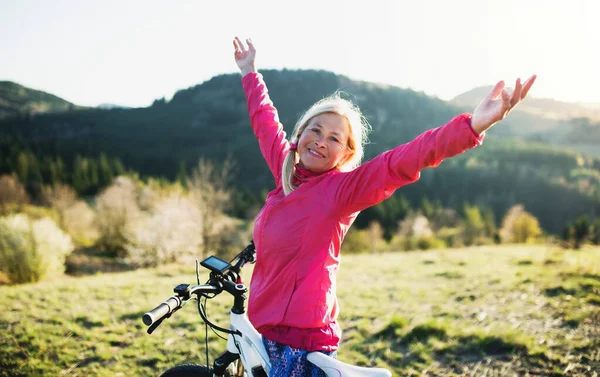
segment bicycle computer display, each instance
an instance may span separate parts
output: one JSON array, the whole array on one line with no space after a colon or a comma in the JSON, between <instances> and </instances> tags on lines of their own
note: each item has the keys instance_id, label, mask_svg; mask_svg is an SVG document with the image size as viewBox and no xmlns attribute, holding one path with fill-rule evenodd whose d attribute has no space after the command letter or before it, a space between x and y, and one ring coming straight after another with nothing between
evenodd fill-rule
<instances>
[{"instance_id":1,"label":"bicycle computer display","mask_svg":"<svg viewBox=\"0 0 600 377\"><path fill-rule=\"evenodd\" d=\"M221 273L231 267L230 263L227 262L217 257L213 256L209 256L209 257L202 261L201 264L203 267L207 268L212 271L215 272Z\"/></svg>"}]
</instances>

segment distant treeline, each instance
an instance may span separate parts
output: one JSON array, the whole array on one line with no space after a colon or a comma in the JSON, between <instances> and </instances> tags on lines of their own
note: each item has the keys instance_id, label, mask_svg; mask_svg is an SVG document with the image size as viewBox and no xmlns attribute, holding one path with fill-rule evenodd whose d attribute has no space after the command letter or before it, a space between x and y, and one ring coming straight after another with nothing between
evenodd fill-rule
<instances>
[{"instance_id":1,"label":"distant treeline","mask_svg":"<svg viewBox=\"0 0 600 377\"><path fill-rule=\"evenodd\" d=\"M101 189L111 184L114 178L127 172L124 165L118 158L109 158L103 153L96 157L84 157L77 154L72 160L65 162L61 156L37 156L30 150L19 151L13 146L11 151L1 150L3 157L0 161L0 174L16 174L17 178L22 182L30 196L35 199L39 198L43 186L53 186L59 183L66 184L74 188L80 196L94 195Z\"/></svg>"},{"instance_id":2,"label":"distant treeline","mask_svg":"<svg viewBox=\"0 0 600 377\"><path fill-rule=\"evenodd\" d=\"M202 157L218 163L230 159L235 165L231 183L236 188L232 215L243 216L262 203L265 193L273 187L273 180L263 160L249 125L245 99L239 75L221 75L195 87L179 91L170 101L158 100L149 108L129 109L81 109L59 113L16 117L0 121L0 172L15 172L31 191L42 183L61 181L73 186L81 195L92 195L109 182L110 177L126 170L144 177L158 177L170 181L183 180ZM402 188L391 199L362 213L357 220L357 226L367 226L373 219L394 229L407 208L426 210L423 203L435 203L439 206L459 210L470 203L488 211L498 221L513 205L520 204L537 218L545 231L559 235L566 226L582 215L595 219L600 212L600 159L512 137L509 130L515 126L508 118L509 127L499 125L488 132L483 146L443 162L438 168L425 170L418 182ZM302 111L324 96L340 90L359 105L374 128L366 149L366 160L388 149L409 141L423 131L443 124L460 111L447 103L413 91L355 81L324 71L283 71L263 71L271 96L288 133Z\"/></svg>"}]
</instances>

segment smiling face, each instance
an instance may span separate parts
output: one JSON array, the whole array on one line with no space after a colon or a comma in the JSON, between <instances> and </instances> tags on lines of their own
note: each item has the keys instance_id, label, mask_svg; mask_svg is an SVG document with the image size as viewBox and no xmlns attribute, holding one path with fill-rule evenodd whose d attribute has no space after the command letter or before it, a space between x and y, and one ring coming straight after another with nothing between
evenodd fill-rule
<instances>
[{"instance_id":1,"label":"smiling face","mask_svg":"<svg viewBox=\"0 0 600 377\"><path fill-rule=\"evenodd\" d=\"M349 158L351 154L347 147L349 134L349 126L346 118L340 115L333 113L323 113L312 118L301 133L298 142L297 150L300 160L298 164L302 167L316 173L321 173L332 169L338 166Z\"/></svg>"}]
</instances>

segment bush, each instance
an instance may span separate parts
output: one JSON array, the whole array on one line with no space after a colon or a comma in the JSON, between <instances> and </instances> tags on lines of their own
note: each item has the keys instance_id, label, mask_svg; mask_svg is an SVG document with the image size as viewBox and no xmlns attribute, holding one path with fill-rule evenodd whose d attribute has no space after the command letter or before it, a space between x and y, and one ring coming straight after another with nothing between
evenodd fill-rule
<instances>
[{"instance_id":1,"label":"bush","mask_svg":"<svg viewBox=\"0 0 600 377\"><path fill-rule=\"evenodd\" d=\"M464 237L462 229L455 227L443 227L436 232L437 237L445 243L448 247L455 248L461 247L465 246Z\"/></svg>"},{"instance_id":2,"label":"bush","mask_svg":"<svg viewBox=\"0 0 600 377\"><path fill-rule=\"evenodd\" d=\"M96 214L85 201L78 200L64 211L62 220L63 222L63 228L72 238L77 245L87 247L94 245L97 241L99 237L99 233L96 224Z\"/></svg>"},{"instance_id":3,"label":"bush","mask_svg":"<svg viewBox=\"0 0 600 377\"><path fill-rule=\"evenodd\" d=\"M371 250L372 244L370 241L369 230L362 230L351 226L345 237L341 246L341 253L346 254L364 253Z\"/></svg>"},{"instance_id":4,"label":"bush","mask_svg":"<svg viewBox=\"0 0 600 377\"><path fill-rule=\"evenodd\" d=\"M12 283L36 282L64 274L66 257L73 251L73 245L70 237L61 230L54 221L48 218L33 220L22 213L0 218L0 268Z\"/></svg>"},{"instance_id":5,"label":"bush","mask_svg":"<svg viewBox=\"0 0 600 377\"><path fill-rule=\"evenodd\" d=\"M486 228L481 212L478 207L474 206L465 205L464 212L464 241L466 245L473 245L477 244L477 240L485 236L485 232Z\"/></svg>"},{"instance_id":6,"label":"bush","mask_svg":"<svg viewBox=\"0 0 600 377\"><path fill-rule=\"evenodd\" d=\"M389 247L393 250L400 251L423 250L434 249L446 248L447 246L446 242L443 240L435 237L431 235L423 236L408 236L396 235L392 240Z\"/></svg>"},{"instance_id":7,"label":"bush","mask_svg":"<svg viewBox=\"0 0 600 377\"><path fill-rule=\"evenodd\" d=\"M91 246L98 240L98 231L95 224L95 213L83 200L77 200L77 195L74 189L64 184L57 184L53 186L43 186L41 196L41 202L55 211L58 218L58 225L71 236L74 242L80 246Z\"/></svg>"},{"instance_id":8,"label":"bush","mask_svg":"<svg viewBox=\"0 0 600 377\"><path fill-rule=\"evenodd\" d=\"M129 243L125 247L128 262L135 266L156 266L163 263L184 262L189 259L200 256L202 249L202 215L192 199L175 193L159 202L152 213L143 221L138 222L129 239Z\"/></svg>"},{"instance_id":9,"label":"bush","mask_svg":"<svg viewBox=\"0 0 600 377\"><path fill-rule=\"evenodd\" d=\"M62 217L65 210L74 204L77 199L77 193L70 186L63 184L57 184L52 186L43 186L41 194L41 201L43 205L50 207L56 210L61 218L59 218L62 222Z\"/></svg>"},{"instance_id":10,"label":"bush","mask_svg":"<svg viewBox=\"0 0 600 377\"><path fill-rule=\"evenodd\" d=\"M0 178L0 213L6 213L5 207L12 205L19 207L29 202L29 199L25 190L23 186L15 176L11 175L2 175Z\"/></svg>"},{"instance_id":11,"label":"bush","mask_svg":"<svg viewBox=\"0 0 600 377\"><path fill-rule=\"evenodd\" d=\"M219 167L210 161L200 159L198 166L192 171L192 178L187 180L186 184L189 189L191 196L196 203L196 207L200 210L202 227L200 231L202 236L203 249L205 253L218 253L221 242L221 236L224 224L228 223L225 211L231 205L232 193L231 189L228 184L232 167L230 159L225 160L223 165Z\"/></svg>"},{"instance_id":12,"label":"bush","mask_svg":"<svg viewBox=\"0 0 600 377\"><path fill-rule=\"evenodd\" d=\"M115 179L113 184L98 195L97 200L97 213L96 222L99 234L98 246L112 253L118 257L126 257L126 247L133 231L136 226L135 222L141 217L141 213L137 199L137 187L135 182L131 178L122 176Z\"/></svg>"},{"instance_id":13,"label":"bush","mask_svg":"<svg viewBox=\"0 0 600 377\"><path fill-rule=\"evenodd\" d=\"M525 243L534 242L538 236L542 233L538 220L532 215L524 210L523 205L516 205L509 209L503 220L501 228L499 232L500 237L503 243Z\"/></svg>"},{"instance_id":14,"label":"bush","mask_svg":"<svg viewBox=\"0 0 600 377\"><path fill-rule=\"evenodd\" d=\"M436 249L446 248L447 246L444 241L432 236L428 237L422 237L418 238L416 242L417 248L421 250Z\"/></svg>"},{"instance_id":15,"label":"bush","mask_svg":"<svg viewBox=\"0 0 600 377\"><path fill-rule=\"evenodd\" d=\"M397 235L403 238L414 238L416 239L425 237L425 238L433 236L433 232L431 228L429 220L423 215L420 211L416 212L411 211L399 224Z\"/></svg>"}]
</instances>

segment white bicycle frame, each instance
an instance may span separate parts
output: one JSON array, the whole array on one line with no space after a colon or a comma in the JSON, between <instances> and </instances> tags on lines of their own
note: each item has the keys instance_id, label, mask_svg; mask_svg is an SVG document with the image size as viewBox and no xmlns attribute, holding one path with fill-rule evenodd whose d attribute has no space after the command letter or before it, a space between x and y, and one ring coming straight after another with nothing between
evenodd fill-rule
<instances>
[{"instance_id":1,"label":"white bicycle frame","mask_svg":"<svg viewBox=\"0 0 600 377\"><path fill-rule=\"evenodd\" d=\"M239 355L248 377L259 377L253 375L253 368L262 366L267 374L270 372L271 366L267 352L263 344L262 336L253 326L249 320L246 313L238 314L230 312L230 328L234 334L228 334L227 350L232 353ZM345 363L319 352L312 352L307 355L307 359L325 372L328 377L391 377L391 372L383 368L372 368L360 367ZM241 336L236 334L241 332Z\"/></svg>"}]
</instances>

